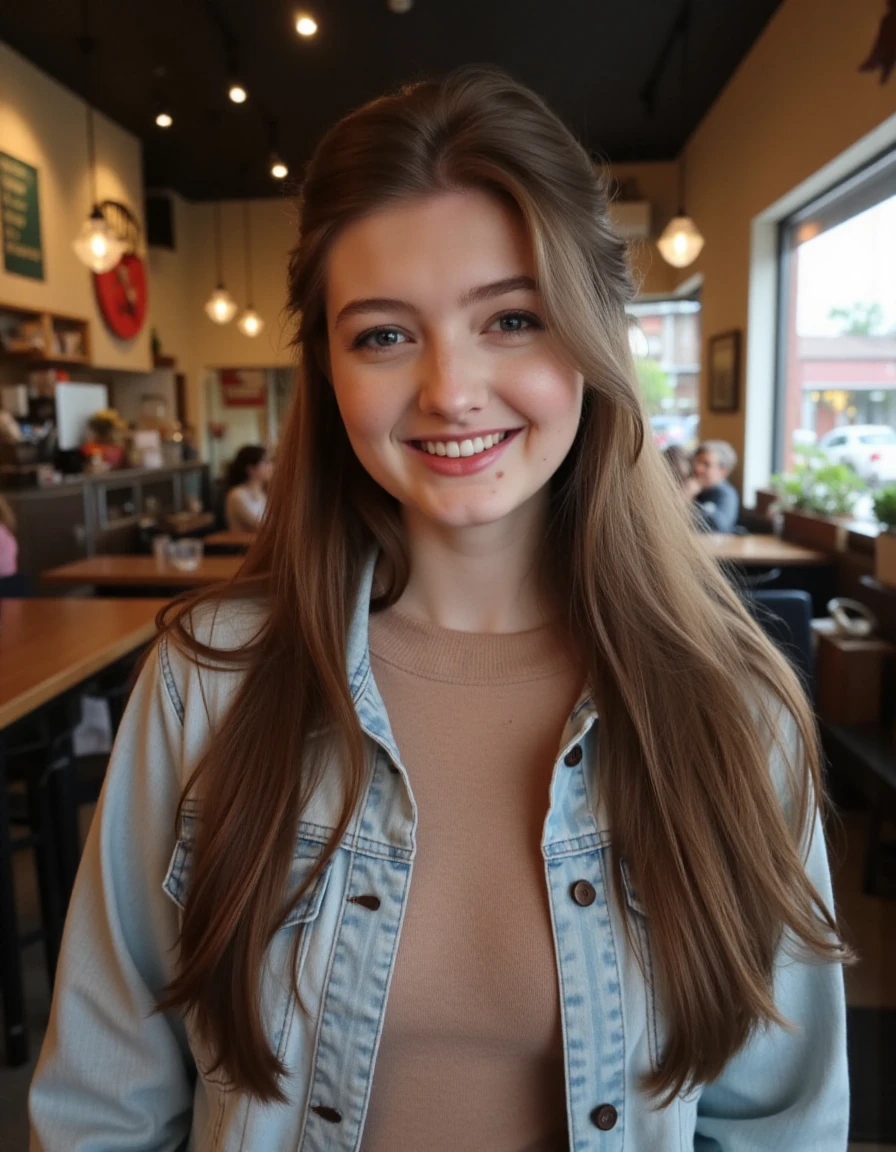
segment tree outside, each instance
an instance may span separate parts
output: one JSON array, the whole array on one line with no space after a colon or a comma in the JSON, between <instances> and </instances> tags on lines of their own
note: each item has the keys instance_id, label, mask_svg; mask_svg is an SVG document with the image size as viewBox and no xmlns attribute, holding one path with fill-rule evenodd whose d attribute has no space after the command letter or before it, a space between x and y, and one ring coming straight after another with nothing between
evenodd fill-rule
<instances>
[{"instance_id":1,"label":"tree outside","mask_svg":"<svg viewBox=\"0 0 896 1152\"><path fill-rule=\"evenodd\" d=\"M829 311L828 315L831 320L838 321L841 325L841 335L847 335L866 336L880 334L883 327L884 316L882 305L878 302L870 302L856 301L847 308L843 307L832 307Z\"/></svg>"},{"instance_id":2,"label":"tree outside","mask_svg":"<svg viewBox=\"0 0 896 1152\"><path fill-rule=\"evenodd\" d=\"M656 361L648 358L636 359L636 367L646 408L649 416L658 415L664 412L666 408L666 403L674 398L674 390L669 381L668 375Z\"/></svg>"}]
</instances>

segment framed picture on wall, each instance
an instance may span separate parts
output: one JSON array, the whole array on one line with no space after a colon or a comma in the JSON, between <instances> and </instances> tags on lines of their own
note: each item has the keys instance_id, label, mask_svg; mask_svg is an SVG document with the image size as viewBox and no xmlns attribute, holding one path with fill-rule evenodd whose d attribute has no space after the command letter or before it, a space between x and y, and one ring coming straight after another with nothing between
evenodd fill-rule
<instances>
[{"instance_id":1,"label":"framed picture on wall","mask_svg":"<svg viewBox=\"0 0 896 1152\"><path fill-rule=\"evenodd\" d=\"M709 410L715 412L736 412L739 407L740 375L740 356L741 334L740 330L732 330L709 337L708 369Z\"/></svg>"}]
</instances>

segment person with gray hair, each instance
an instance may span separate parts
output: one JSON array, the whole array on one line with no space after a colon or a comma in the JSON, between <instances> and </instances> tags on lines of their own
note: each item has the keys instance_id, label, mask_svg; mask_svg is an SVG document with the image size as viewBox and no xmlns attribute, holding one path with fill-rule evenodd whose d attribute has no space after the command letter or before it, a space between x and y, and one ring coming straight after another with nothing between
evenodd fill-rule
<instances>
[{"instance_id":1,"label":"person with gray hair","mask_svg":"<svg viewBox=\"0 0 896 1152\"><path fill-rule=\"evenodd\" d=\"M737 491L728 481L728 477L737 463L737 454L730 444L721 440L706 440L699 445L693 457L693 474L701 487L694 497L697 513L697 524L702 531L729 533L735 529L739 514L739 497Z\"/></svg>"}]
</instances>

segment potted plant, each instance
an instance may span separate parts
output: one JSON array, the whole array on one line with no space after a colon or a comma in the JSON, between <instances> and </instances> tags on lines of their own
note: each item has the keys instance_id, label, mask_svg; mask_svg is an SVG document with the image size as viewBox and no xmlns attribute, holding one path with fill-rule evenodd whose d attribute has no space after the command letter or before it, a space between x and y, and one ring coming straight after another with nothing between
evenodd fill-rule
<instances>
[{"instance_id":1,"label":"potted plant","mask_svg":"<svg viewBox=\"0 0 896 1152\"><path fill-rule=\"evenodd\" d=\"M882 529L877 538L876 549L875 575L879 582L896 588L896 484L892 484L878 490L873 497L874 514Z\"/></svg>"},{"instance_id":2,"label":"potted plant","mask_svg":"<svg viewBox=\"0 0 896 1152\"><path fill-rule=\"evenodd\" d=\"M816 448L803 448L797 453L794 468L789 474L772 476L772 484L779 497L783 513L783 533L786 538L806 546L831 551L841 551L845 547L847 532L846 522L850 518L858 495L866 486L851 467L832 461L824 451Z\"/></svg>"}]
</instances>

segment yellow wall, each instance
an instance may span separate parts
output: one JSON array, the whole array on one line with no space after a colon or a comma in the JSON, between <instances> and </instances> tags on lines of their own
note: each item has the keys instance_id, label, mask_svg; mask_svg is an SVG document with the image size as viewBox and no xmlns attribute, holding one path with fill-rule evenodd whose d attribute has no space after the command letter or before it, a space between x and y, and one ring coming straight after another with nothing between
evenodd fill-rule
<instances>
[{"instance_id":1,"label":"yellow wall","mask_svg":"<svg viewBox=\"0 0 896 1152\"><path fill-rule=\"evenodd\" d=\"M870 50L885 6L882 0L786 0L690 139L686 148L688 209L706 238L705 248L697 262L684 271L683 278L702 272L704 349L709 335L730 329L747 329L751 228L752 220L896 112L896 75L882 86L878 74L858 73L858 67ZM741 454L744 446L745 414L743 400L739 413L727 415L702 412L701 435L728 439ZM702 395L705 403L705 363Z\"/></svg>"},{"instance_id":2,"label":"yellow wall","mask_svg":"<svg viewBox=\"0 0 896 1152\"><path fill-rule=\"evenodd\" d=\"M633 241L631 245L631 258L636 287L641 295L668 295L674 291L678 283L677 270L665 262L659 254L655 241L677 210L678 165L675 161L614 165L610 170L613 178L620 183L634 179L640 197L651 203L651 236L648 240Z\"/></svg>"},{"instance_id":3,"label":"yellow wall","mask_svg":"<svg viewBox=\"0 0 896 1152\"><path fill-rule=\"evenodd\" d=\"M44 258L44 282L6 273L0 257L0 302L62 313L91 320L93 362L100 367L143 371L150 367L149 326L133 341L120 341L106 330L95 303L91 275L74 254L71 246L91 208L87 171L85 103L0 42L0 149L38 169L39 202ZM143 224L142 152L139 140L101 116L95 115L98 198L123 201Z\"/></svg>"}]
</instances>

